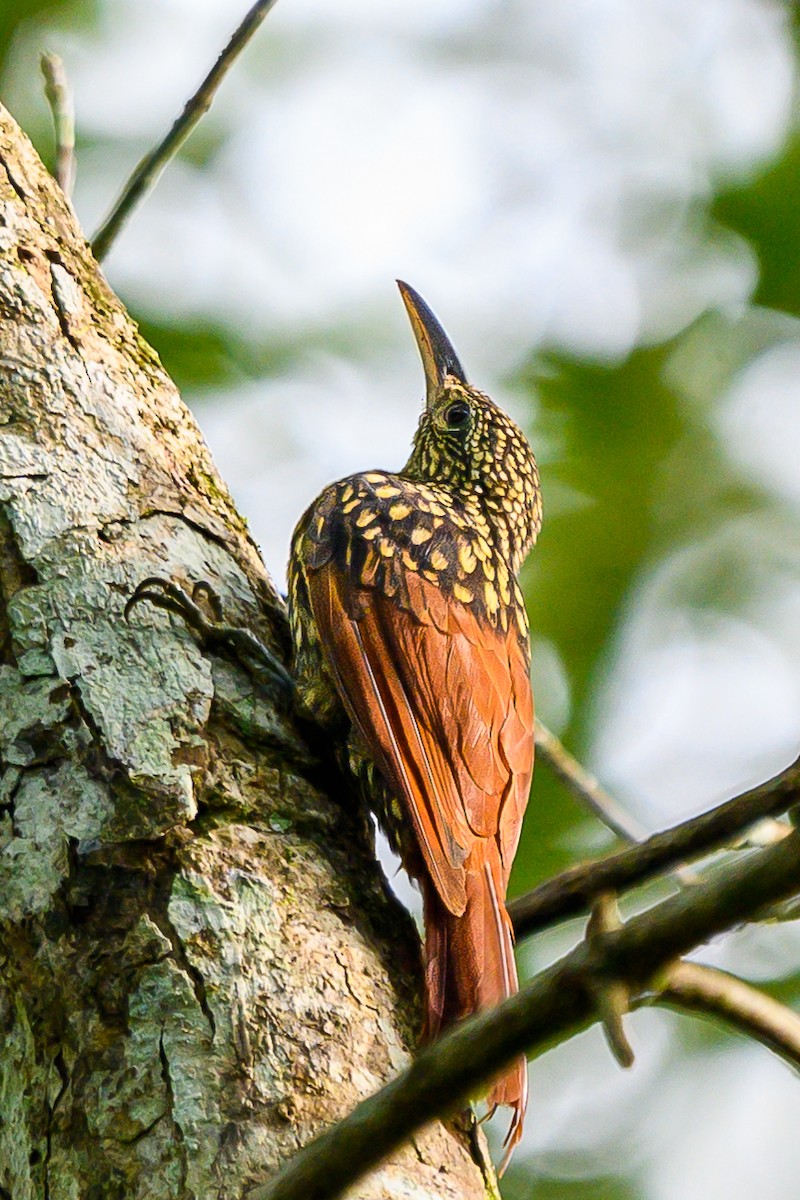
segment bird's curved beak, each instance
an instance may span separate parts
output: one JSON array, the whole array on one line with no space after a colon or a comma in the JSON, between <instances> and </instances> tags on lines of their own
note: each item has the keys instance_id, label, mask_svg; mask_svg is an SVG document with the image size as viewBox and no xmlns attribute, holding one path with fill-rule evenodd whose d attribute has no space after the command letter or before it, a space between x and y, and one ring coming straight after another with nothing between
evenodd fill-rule
<instances>
[{"instance_id":1,"label":"bird's curved beak","mask_svg":"<svg viewBox=\"0 0 800 1200\"><path fill-rule=\"evenodd\" d=\"M464 384L468 384L466 376L455 351L445 331L428 305L414 289L401 280L396 280L410 319L422 360L426 383L426 406L430 408L447 375Z\"/></svg>"}]
</instances>

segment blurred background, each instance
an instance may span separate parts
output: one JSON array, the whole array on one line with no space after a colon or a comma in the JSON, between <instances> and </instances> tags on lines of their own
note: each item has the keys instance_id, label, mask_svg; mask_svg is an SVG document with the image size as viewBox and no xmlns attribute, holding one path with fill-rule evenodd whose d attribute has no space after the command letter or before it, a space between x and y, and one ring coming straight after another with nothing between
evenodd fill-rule
<instances>
[{"instance_id":1,"label":"blurred background","mask_svg":"<svg viewBox=\"0 0 800 1200\"><path fill-rule=\"evenodd\" d=\"M403 465L422 402L422 372L393 278L413 282L443 319L472 380L509 408L528 431L541 465L546 522L524 576L534 635L534 681L540 715L652 831L675 822L784 767L797 753L800 734L800 134L796 100L798 36L794 6L771 0L320 0L281 0L221 90L213 109L125 230L105 270L190 403L279 584L295 519L324 484L353 470ZM765 1051L705 1022L650 1009L629 1020L638 1062L623 1074L593 1030L532 1064L529 1130L503 1186L508 1200L795 1200L800 1193L800 1081ZM62 55L76 95L79 155L75 207L88 235L94 232L131 168L170 125L247 8L226 0L20 0L0 6L0 94L50 163L53 143L37 60L44 49ZM518 893L579 858L611 847L614 839L539 767L512 886ZM786 923L732 935L697 956L741 973L790 1003L800 1003L800 935ZM520 947L523 970L532 973L580 935L574 924Z\"/></svg>"}]
</instances>

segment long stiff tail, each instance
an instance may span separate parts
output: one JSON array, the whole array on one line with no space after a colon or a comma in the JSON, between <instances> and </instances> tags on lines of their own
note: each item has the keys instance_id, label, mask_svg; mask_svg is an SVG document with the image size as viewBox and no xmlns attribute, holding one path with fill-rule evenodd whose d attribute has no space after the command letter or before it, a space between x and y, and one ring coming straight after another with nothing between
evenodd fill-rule
<instances>
[{"instance_id":1,"label":"long stiff tail","mask_svg":"<svg viewBox=\"0 0 800 1200\"><path fill-rule=\"evenodd\" d=\"M463 915L457 916L447 911L431 882L424 881L426 986L425 1038L435 1037L443 1027L506 999L518 990L511 924L505 906L505 898L499 867L493 872L491 862L485 862L479 869L467 872L467 903ZM491 1110L502 1104L513 1109L512 1120L504 1143L505 1153L500 1169L501 1176L515 1146L521 1138L527 1099L527 1065L522 1055L494 1081L487 1098Z\"/></svg>"}]
</instances>

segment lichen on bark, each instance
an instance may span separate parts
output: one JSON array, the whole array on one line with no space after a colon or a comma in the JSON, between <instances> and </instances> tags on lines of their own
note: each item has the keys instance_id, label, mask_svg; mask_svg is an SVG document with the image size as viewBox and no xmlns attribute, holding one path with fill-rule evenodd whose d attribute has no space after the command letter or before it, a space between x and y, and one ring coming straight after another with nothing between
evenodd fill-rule
<instances>
[{"instance_id":1,"label":"lichen on bark","mask_svg":"<svg viewBox=\"0 0 800 1200\"><path fill-rule=\"evenodd\" d=\"M233 662L204 653L179 620L140 606L126 622L122 610L135 584L150 574L209 582L219 590L230 618L247 623L281 655L287 650L282 605L187 409L94 263L66 203L10 117L0 110L0 933L0 1195L22 1200L239 1198L325 1124L335 1121L407 1062L417 1033L419 980L417 936L375 866L368 824L339 778L315 764L299 733ZM357 1188L358 1198L478 1198L487 1191L463 1128L436 1124Z\"/></svg>"}]
</instances>

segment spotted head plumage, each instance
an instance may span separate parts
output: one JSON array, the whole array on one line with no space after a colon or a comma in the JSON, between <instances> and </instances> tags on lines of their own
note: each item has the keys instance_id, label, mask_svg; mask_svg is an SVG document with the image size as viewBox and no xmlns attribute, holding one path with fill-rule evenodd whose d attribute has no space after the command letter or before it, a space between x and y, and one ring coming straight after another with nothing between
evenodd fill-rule
<instances>
[{"instance_id":1,"label":"spotted head plumage","mask_svg":"<svg viewBox=\"0 0 800 1200\"><path fill-rule=\"evenodd\" d=\"M419 346L426 377L426 400L408 462L400 472L370 471L341 480L325 491L298 530L307 548L300 552L314 568L332 556L347 573L358 576L364 587L391 596L400 607L414 608L414 579L434 584L445 599L467 606L477 619L503 631L514 627L527 648L527 617L516 575L540 528L541 514L538 473L529 443L515 422L487 396L471 386L445 332L422 298L406 284L399 284Z\"/></svg>"},{"instance_id":2,"label":"spotted head plumage","mask_svg":"<svg viewBox=\"0 0 800 1200\"><path fill-rule=\"evenodd\" d=\"M408 284L398 281L418 343L426 378L426 403L416 432L412 454L400 475L411 480L439 485L452 495L455 506L464 506L471 517L486 527L490 539L515 575L537 536L541 525L541 503L538 471L532 450L520 427L486 395L470 385L440 323L419 295Z\"/></svg>"}]
</instances>

